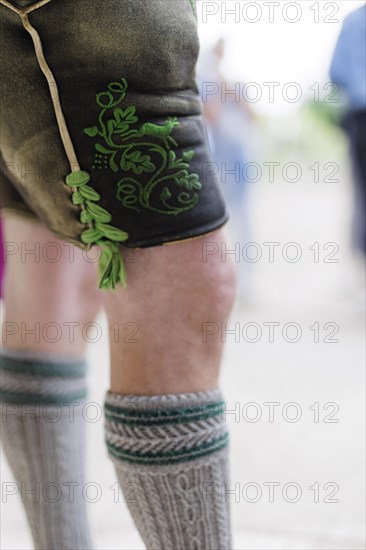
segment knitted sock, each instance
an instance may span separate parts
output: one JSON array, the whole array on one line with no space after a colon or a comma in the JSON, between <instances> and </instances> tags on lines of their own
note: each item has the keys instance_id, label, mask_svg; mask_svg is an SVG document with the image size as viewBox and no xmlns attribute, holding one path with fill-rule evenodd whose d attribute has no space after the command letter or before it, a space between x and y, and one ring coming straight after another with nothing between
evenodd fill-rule
<instances>
[{"instance_id":1,"label":"knitted sock","mask_svg":"<svg viewBox=\"0 0 366 550\"><path fill-rule=\"evenodd\" d=\"M81 415L86 396L85 377L86 361L61 358L50 354L27 352L16 352L8 350L0 354L1 419L2 445L14 475L30 526L35 548L51 550L62 549L75 550L92 548L86 516L85 502L82 495L84 480L84 443L85 421Z\"/></svg>"},{"instance_id":2,"label":"knitted sock","mask_svg":"<svg viewBox=\"0 0 366 550\"><path fill-rule=\"evenodd\" d=\"M228 483L228 436L222 416L224 403L219 390L206 392L160 396L125 396L108 393L105 406L106 424L106 440L109 453L115 465L118 479L124 496L137 527L146 545L149 550L227 550L231 548L228 503L223 496Z\"/></svg>"}]
</instances>

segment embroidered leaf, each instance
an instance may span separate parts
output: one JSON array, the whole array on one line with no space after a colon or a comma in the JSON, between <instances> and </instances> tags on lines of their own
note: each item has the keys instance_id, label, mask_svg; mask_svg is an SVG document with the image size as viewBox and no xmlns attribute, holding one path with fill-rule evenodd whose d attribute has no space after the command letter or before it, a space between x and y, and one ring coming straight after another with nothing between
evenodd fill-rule
<instances>
[{"instance_id":1,"label":"embroidered leaf","mask_svg":"<svg viewBox=\"0 0 366 550\"><path fill-rule=\"evenodd\" d=\"M160 196L161 200L166 200L170 198L171 196L171 194L168 188L166 187L165 187L162 192Z\"/></svg>"},{"instance_id":2,"label":"embroidered leaf","mask_svg":"<svg viewBox=\"0 0 366 550\"><path fill-rule=\"evenodd\" d=\"M103 289L114 289L116 285L120 283L124 286L126 286L126 274L124 264L120 254L118 245L117 243L105 242L103 241L99 243L102 249L102 253L99 262L99 268L100 282L99 287Z\"/></svg>"},{"instance_id":3,"label":"embroidered leaf","mask_svg":"<svg viewBox=\"0 0 366 550\"><path fill-rule=\"evenodd\" d=\"M106 271L109 270L110 263L112 259L113 254L113 250L108 246L104 245L103 241L96 243L98 244L102 247L101 256L99 260L100 280L102 281L107 278L106 277Z\"/></svg>"},{"instance_id":4,"label":"embroidered leaf","mask_svg":"<svg viewBox=\"0 0 366 550\"><path fill-rule=\"evenodd\" d=\"M117 125L116 125L114 130L114 134L123 134L127 131L129 127L127 123L122 122Z\"/></svg>"},{"instance_id":5,"label":"embroidered leaf","mask_svg":"<svg viewBox=\"0 0 366 550\"><path fill-rule=\"evenodd\" d=\"M193 150L191 150L183 152L182 157L184 161L189 162L193 159L194 155L195 154Z\"/></svg>"},{"instance_id":6,"label":"embroidered leaf","mask_svg":"<svg viewBox=\"0 0 366 550\"><path fill-rule=\"evenodd\" d=\"M98 228L92 228L90 229L86 229L81 235L81 239L84 243L88 244L90 243L94 243L98 240L103 236L102 232L97 229Z\"/></svg>"},{"instance_id":7,"label":"embroidered leaf","mask_svg":"<svg viewBox=\"0 0 366 550\"><path fill-rule=\"evenodd\" d=\"M102 223L96 222L95 226L98 231L104 236L113 241L123 241L128 239L128 234L125 232L119 229L109 225Z\"/></svg>"},{"instance_id":8,"label":"embroidered leaf","mask_svg":"<svg viewBox=\"0 0 366 550\"><path fill-rule=\"evenodd\" d=\"M72 201L74 205L78 205L82 203L85 200L79 191L75 191L72 195Z\"/></svg>"},{"instance_id":9,"label":"embroidered leaf","mask_svg":"<svg viewBox=\"0 0 366 550\"><path fill-rule=\"evenodd\" d=\"M109 165L111 169L113 172L117 172L118 170L118 166L115 161L116 152L112 154L109 160Z\"/></svg>"},{"instance_id":10,"label":"embroidered leaf","mask_svg":"<svg viewBox=\"0 0 366 550\"><path fill-rule=\"evenodd\" d=\"M168 166L169 168L182 169L187 169L189 168L189 164L187 162L183 162L182 159L176 159L176 155L174 151L170 150L169 149L168 156Z\"/></svg>"},{"instance_id":11,"label":"embroidered leaf","mask_svg":"<svg viewBox=\"0 0 366 550\"><path fill-rule=\"evenodd\" d=\"M85 209L81 211L80 216L80 220L81 222L86 224L92 221L92 217L89 212Z\"/></svg>"},{"instance_id":12,"label":"embroidered leaf","mask_svg":"<svg viewBox=\"0 0 366 550\"><path fill-rule=\"evenodd\" d=\"M73 187L78 187L84 185L90 180L90 176L86 171L80 170L72 172L66 176L65 181L68 186Z\"/></svg>"},{"instance_id":13,"label":"embroidered leaf","mask_svg":"<svg viewBox=\"0 0 366 550\"><path fill-rule=\"evenodd\" d=\"M137 122L138 118L135 114L136 112L136 107L132 106L131 106L124 110L124 116L125 120L129 121L129 123L132 123Z\"/></svg>"},{"instance_id":14,"label":"embroidered leaf","mask_svg":"<svg viewBox=\"0 0 366 550\"><path fill-rule=\"evenodd\" d=\"M177 169L182 169L187 170L189 168L189 164L185 162L181 161L183 160L178 159L174 164L172 167L172 168Z\"/></svg>"},{"instance_id":15,"label":"embroidered leaf","mask_svg":"<svg viewBox=\"0 0 366 550\"><path fill-rule=\"evenodd\" d=\"M100 194L98 193L92 188L90 186L84 185L85 186L79 188L79 192L82 196L84 198L93 201L99 201L101 198Z\"/></svg>"},{"instance_id":16,"label":"embroidered leaf","mask_svg":"<svg viewBox=\"0 0 366 550\"><path fill-rule=\"evenodd\" d=\"M132 170L134 174L140 175L144 172L149 173L153 172L155 170L155 166L151 161L151 157L148 155L142 155L140 151L134 151L134 152L123 155L121 161L121 168L126 171Z\"/></svg>"},{"instance_id":17,"label":"embroidered leaf","mask_svg":"<svg viewBox=\"0 0 366 550\"><path fill-rule=\"evenodd\" d=\"M126 275L122 257L119 252L118 243L127 239L129 234L102 222L110 222L112 217L107 210L91 201L97 201L101 198L99 194L86 184L91 177L84 171L75 171L67 176L65 180L70 187L79 187L72 195L72 200L74 204L84 205L84 207L80 212L80 219L81 223L88 224L94 221L95 227L84 230L81 235L81 241L87 244L100 244L102 247L102 254L99 264L99 271L101 275L99 288L113 289L119 282L126 286Z\"/></svg>"},{"instance_id":18,"label":"embroidered leaf","mask_svg":"<svg viewBox=\"0 0 366 550\"><path fill-rule=\"evenodd\" d=\"M138 119L136 115L135 116L136 109L133 105L123 110L120 108L116 108L114 111L114 116L117 123L117 124L121 124L122 122L127 124L131 124L137 122Z\"/></svg>"},{"instance_id":19,"label":"embroidered leaf","mask_svg":"<svg viewBox=\"0 0 366 550\"><path fill-rule=\"evenodd\" d=\"M176 173L174 177L174 182L175 180L176 184L182 186L185 179L188 175L188 171L186 170L180 170L180 171Z\"/></svg>"},{"instance_id":20,"label":"embroidered leaf","mask_svg":"<svg viewBox=\"0 0 366 550\"><path fill-rule=\"evenodd\" d=\"M191 190L199 190L202 188L202 184L200 183L198 174L194 173L191 174L190 173L187 179L186 188L186 189Z\"/></svg>"},{"instance_id":21,"label":"embroidered leaf","mask_svg":"<svg viewBox=\"0 0 366 550\"><path fill-rule=\"evenodd\" d=\"M99 152L105 154L113 154L113 151L110 150L101 145L102 144L97 143L96 145L95 143L95 149Z\"/></svg>"},{"instance_id":22,"label":"embroidered leaf","mask_svg":"<svg viewBox=\"0 0 366 550\"><path fill-rule=\"evenodd\" d=\"M114 118L108 121L107 124L109 139L114 134L123 134L129 129L129 125L137 121L137 116L135 116L135 107L129 107L123 111L121 108L115 108L113 112Z\"/></svg>"},{"instance_id":23,"label":"embroidered leaf","mask_svg":"<svg viewBox=\"0 0 366 550\"><path fill-rule=\"evenodd\" d=\"M95 137L98 133L98 128L97 126L93 126L91 127L85 128L84 131L85 134L90 137Z\"/></svg>"},{"instance_id":24,"label":"embroidered leaf","mask_svg":"<svg viewBox=\"0 0 366 550\"><path fill-rule=\"evenodd\" d=\"M101 256L99 260L99 281L100 279L99 287L105 289L111 289L115 288L115 283L112 277L112 253L103 251Z\"/></svg>"},{"instance_id":25,"label":"embroidered leaf","mask_svg":"<svg viewBox=\"0 0 366 550\"><path fill-rule=\"evenodd\" d=\"M190 191L195 190L200 190L202 186L199 180L199 176L195 173L189 174L186 170L182 170L176 174L174 180L178 186Z\"/></svg>"},{"instance_id":26,"label":"embroidered leaf","mask_svg":"<svg viewBox=\"0 0 366 550\"><path fill-rule=\"evenodd\" d=\"M115 253L112 257L112 281L116 281L119 279L121 268L121 256L116 254Z\"/></svg>"},{"instance_id":27,"label":"embroidered leaf","mask_svg":"<svg viewBox=\"0 0 366 550\"><path fill-rule=\"evenodd\" d=\"M87 200L86 202L87 208L89 212L92 216L95 221L103 222L107 223L111 221L112 217L104 208Z\"/></svg>"}]
</instances>

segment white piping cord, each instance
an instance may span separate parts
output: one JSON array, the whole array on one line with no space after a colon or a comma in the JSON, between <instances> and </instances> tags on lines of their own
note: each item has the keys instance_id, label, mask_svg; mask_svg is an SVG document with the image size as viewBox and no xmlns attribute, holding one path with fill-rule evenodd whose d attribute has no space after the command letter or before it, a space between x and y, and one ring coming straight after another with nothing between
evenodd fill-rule
<instances>
[{"instance_id":1,"label":"white piping cord","mask_svg":"<svg viewBox=\"0 0 366 550\"><path fill-rule=\"evenodd\" d=\"M28 13L36 9L41 7L52 0L42 0L24 9L16 8L6 0L0 0L0 3L19 14L20 15L24 28L28 31L32 38L35 52L39 66L47 80L61 138L70 166L72 172L81 170L80 168L63 113L59 97L57 84L50 68L45 58L40 37L36 29L31 24L28 17Z\"/></svg>"}]
</instances>

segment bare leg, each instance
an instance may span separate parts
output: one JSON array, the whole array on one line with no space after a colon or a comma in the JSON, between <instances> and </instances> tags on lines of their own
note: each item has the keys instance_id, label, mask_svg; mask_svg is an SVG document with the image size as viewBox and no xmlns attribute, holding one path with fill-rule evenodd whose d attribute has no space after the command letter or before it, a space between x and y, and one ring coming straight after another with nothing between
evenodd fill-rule
<instances>
[{"instance_id":1,"label":"bare leg","mask_svg":"<svg viewBox=\"0 0 366 550\"><path fill-rule=\"evenodd\" d=\"M229 510L219 491L228 484L227 432L221 411L222 397L218 384L222 345L219 331L205 342L202 333L204 323L220 323L226 320L231 310L235 294L235 275L231 263L222 263L220 254L209 256L205 263L203 251L206 243L214 243L214 248L224 240L222 230L188 242L139 251L133 263L127 262L128 288L104 294L104 301L110 325L121 327L119 341L111 340L111 389L106 400L106 425L107 445L133 517L147 548L178 549L194 548L198 550L231 548ZM135 327L134 342L122 337L126 326Z\"/></svg>"},{"instance_id":2,"label":"bare leg","mask_svg":"<svg viewBox=\"0 0 366 550\"><path fill-rule=\"evenodd\" d=\"M211 389L217 387L223 345L219 333L204 342L202 335L204 322L222 323L230 314L235 296L235 274L232 262L222 262L220 254L205 256L204 250L207 243L221 243L224 239L223 231L219 231L191 241L138 251L127 263L128 288L102 294L109 321L120 328L120 339L111 338L111 388L113 392L138 394L175 393ZM127 323L134 323L129 330L132 334L134 328L135 334L128 339L125 328Z\"/></svg>"},{"instance_id":3,"label":"bare leg","mask_svg":"<svg viewBox=\"0 0 366 550\"><path fill-rule=\"evenodd\" d=\"M5 260L4 302L5 310L3 343L6 348L34 350L80 357L84 354L86 343L82 335L82 330L86 323L93 321L101 308L101 294L97 287L96 264L85 259L80 249L66 245L41 224L16 217L7 217L4 221L4 237L7 244Z\"/></svg>"},{"instance_id":4,"label":"bare leg","mask_svg":"<svg viewBox=\"0 0 366 550\"><path fill-rule=\"evenodd\" d=\"M6 218L5 223L5 239L17 253L7 256L5 280L5 320L3 328L3 349L1 357L2 443L22 497L36 550L62 548L72 550L92 548L82 491L84 484L85 421L82 414L86 393L86 365L84 355L86 344L82 336L82 329L85 323L93 321L100 309L100 296L97 285L95 264L84 261L80 250L76 250L73 262L66 253L62 243L40 224L16 218ZM50 242L57 244L65 252L56 263L49 261L45 252ZM45 496L50 485L58 489L58 500L51 503ZM36 254L24 256L24 246L29 250L39 250ZM75 326L75 333L70 337L69 326ZM68 491L71 482L74 488L74 494ZM52 411L58 413L57 422L53 417Z\"/></svg>"}]
</instances>

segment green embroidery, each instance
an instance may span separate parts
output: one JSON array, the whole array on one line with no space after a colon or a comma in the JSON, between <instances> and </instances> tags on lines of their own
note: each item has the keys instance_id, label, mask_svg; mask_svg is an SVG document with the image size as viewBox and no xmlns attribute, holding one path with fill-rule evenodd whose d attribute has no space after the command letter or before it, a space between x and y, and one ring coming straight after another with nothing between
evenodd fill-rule
<instances>
[{"instance_id":1,"label":"green embroidery","mask_svg":"<svg viewBox=\"0 0 366 550\"><path fill-rule=\"evenodd\" d=\"M146 123L139 126L135 107L131 106L124 109L119 106L126 96L127 82L123 77L120 82L113 82L108 85L107 90L96 95L96 101L101 109L98 118L98 125L83 129L89 138L103 138L95 144L95 156L93 169L108 169L115 173L121 172L129 174L116 182L117 191L116 195L124 207L141 212L141 207L162 214L177 215L194 207L198 201L198 191L202 188L198 174L189 172L190 163L194 155L194 150L184 151L179 158L171 148L178 146L171 134L173 130L179 123L176 117L169 117L164 125ZM114 288L119 282L126 286L126 273L118 245L129 238L128 233L110 225L112 217L109 212L97 204L101 197L93 188L87 185L91 177L86 171L78 170L68 175L65 180L67 185L73 189L72 202L81 207L80 222L89 226L80 237L85 244L99 245L102 250L99 266L100 280L99 287L106 289Z\"/></svg>"},{"instance_id":2,"label":"green embroidery","mask_svg":"<svg viewBox=\"0 0 366 550\"><path fill-rule=\"evenodd\" d=\"M109 212L95 203L101 199L100 195L92 188L87 185L90 179L89 174L85 171L82 170L73 172L67 176L65 181L68 186L74 189L72 200L73 204L83 206L80 215L80 221L84 224L90 224L89 228L84 230L81 236L81 240L86 244L90 244L99 245L102 250L101 256L99 260L100 288L108 289L113 288L119 283L126 285L126 276L123 261L119 249L119 243L128 239L127 233L109 224L112 218Z\"/></svg>"},{"instance_id":3,"label":"green embroidery","mask_svg":"<svg viewBox=\"0 0 366 550\"><path fill-rule=\"evenodd\" d=\"M135 107L131 106L124 109L120 107L126 95L128 85L126 79L122 78L120 82L112 82L107 87L107 91L96 94L96 101L101 109L98 118L98 125L85 128L84 133L91 138L99 138L95 146L94 169L108 169L115 173L122 172L127 175L115 182L117 188L116 197L125 207L141 213L141 208L167 215L177 215L193 208L198 202L198 192L202 187L198 174L189 172L190 162L195 154L193 150L185 151L179 158L171 148L178 146L172 135L173 129L180 124L176 117L169 117L164 125L149 123L139 125Z\"/></svg>"}]
</instances>

